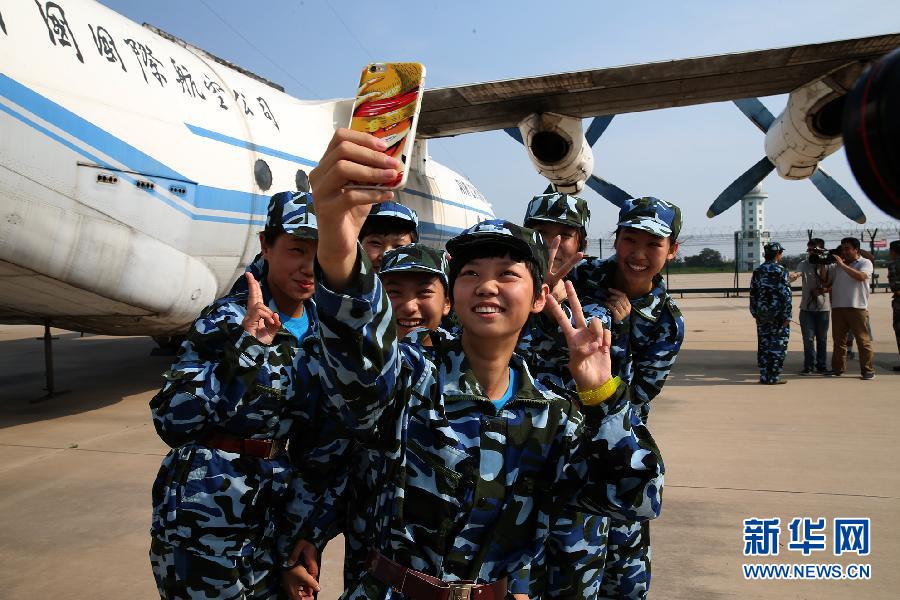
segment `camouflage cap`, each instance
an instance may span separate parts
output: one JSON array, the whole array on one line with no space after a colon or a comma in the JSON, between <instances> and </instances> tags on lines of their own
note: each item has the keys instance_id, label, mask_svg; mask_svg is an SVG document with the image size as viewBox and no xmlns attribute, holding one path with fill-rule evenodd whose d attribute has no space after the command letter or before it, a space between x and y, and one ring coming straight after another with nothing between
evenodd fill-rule
<instances>
[{"instance_id":1,"label":"camouflage cap","mask_svg":"<svg viewBox=\"0 0 900 600\"><path fill-rule=\"evenodd\" d=\"M548 266L548 251L539 234L535 231L507 221L494 219L483 221L465 230L457 236L449 240L446 245L447 250L451 256L458 254L468 249L490 243L498 244L521 252L537 266L542 282L546 275Z\"/></svg>"},{"instance_id":2,"label":"camouflage cap","mask_svg":"<svg viewBox=\"0 0 900 600\"><path fill-rule=\"evenodd\" d=\"M449 288L447 257L445 251L432 248L420 243L415 243L393 249L385 253L382 259L379 277L391 273L408 272L429 273L436 275L443 281L445 288Z\"/></svg>"},{"instance_id":3,"label":"camouflage cap","mask_svg":"<svg viewBox=\"0 0 900 600\"><path fill-rule=\"evenodd\" d=\"M784 251L784 247L778 242L769 242L764 245L764 253L774 255L778 253Z\"/></svg>"},{"instance_id":4,"label":"camouflage cap","mask_svg":"<svg viewBox=\"0 0 900 600\"><path fill-rule=\"evenodd\" d=\"M627 199L620 210L617 227L633 228L645 231L659 237L671 237L676 240L681 230L682 221L680 208L672 203L652 197Z\"/></svg>"},{"instance_id":5,"label":"camouflage cap","mask_svg":"<svg viewBox=\"0 0 900 600\"><path fill-rule=\"evenodd\" d=\"M308 192L300 192L284 191L271 196L267 211L266 228L276 228L299 238L318 239L317 224L312 195Z\"/></svg>"},{"instance_id":6,"label":"camouflage cap","mask_svg":"<svg viewBox=\"0 0 900 600\"><path fill-rule=\"evenodd\" d=\"M531 221L543 221L556 223L580 229L586 235L590 217L590 211L585 200L576 196L554 192L534 196L528 205L524 221L526 228Z\"/></svg>"},{"instance_id":7,"label":"camouflage cap","mask_svg":"<svg viewBox=\"0 0 900 600\"><path fill-rule=\"evenodd\" d=\"M411 222L410 223L414 229L418 229L418 218L416 213L413 209L396 202L387 201L373 205L367 218L368 219L384 217L391 217Z\"/></svg>"}]
</instances>

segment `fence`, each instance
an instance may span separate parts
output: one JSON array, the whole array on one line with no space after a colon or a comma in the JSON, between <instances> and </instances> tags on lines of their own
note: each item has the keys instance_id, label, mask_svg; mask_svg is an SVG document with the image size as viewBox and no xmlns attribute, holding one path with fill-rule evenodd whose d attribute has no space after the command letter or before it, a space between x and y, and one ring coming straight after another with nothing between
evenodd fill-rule
<instances>
[{"instance_id":1,"label":"fence","mask_svg":"<svg viewBox=\"0 0 900 600\"><path fill-rule=\"evenodd\" d=\"M786 255L797 255L805 253L807 241L813 237L825 239L826 248L833 248L839 245L841 238L855 237L861 240L863 248L873 252L884 248L876 248L874 242L884 240L888 245L892 240L900 239L900 222L870 224L866 226L838 228L830 227L811 227L807 229L789 229L758 232L742 232L690 231L682 233L679 239L679 256L693 256L705 248L711 248L718 251L727 262L733 262L729 269L718 273L684 273L674 269L665 273L669 289L672 293L681 295L694 293L717 294L728 296L739 296L748 292L751 269L739 269L740 263L737 259L748 242L753 243L777 241L784 246ZM614 233L607 237L589 240L586 253L593 256L610 256L614 251ZM872 284L874 290L887 288L886 269L876 269Z\"/></svg>"}]
</instances>

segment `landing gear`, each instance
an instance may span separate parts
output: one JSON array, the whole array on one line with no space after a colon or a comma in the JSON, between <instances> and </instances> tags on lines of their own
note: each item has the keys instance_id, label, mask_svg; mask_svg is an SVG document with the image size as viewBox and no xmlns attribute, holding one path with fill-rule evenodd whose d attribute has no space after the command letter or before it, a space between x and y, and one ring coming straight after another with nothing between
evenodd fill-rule
<instances>
[{"instance_id":1,"label":"landing gear","mask_svg":"<svg viewBox=\"0 0 900 600\"><path fill-rule=\"evenodd\" d=\"M46 385L45 389L47 393L41 397L31 401L31 403L36 403L67 393L69 390L57 391L55 388L54 378L52 341L59 338L52 337L50 330L50 320L46 320L44 326L44 334L42 338L35 338L44 342L45 371Z\"/></svg>"}]
</instances>

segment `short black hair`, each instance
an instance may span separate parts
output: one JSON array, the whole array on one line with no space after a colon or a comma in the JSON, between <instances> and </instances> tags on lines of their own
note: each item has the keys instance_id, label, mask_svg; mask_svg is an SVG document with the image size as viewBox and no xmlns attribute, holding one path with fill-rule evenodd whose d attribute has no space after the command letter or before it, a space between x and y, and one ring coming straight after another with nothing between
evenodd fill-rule
<instances>
[{"instance_id":1,"label":"short black hair","mask_svg":"<svg viewBox=\"0 0 900 600\"><path fill-rule=\"evenodd\" d=\"M890 243L889 249L894 252L896 253L900 253L900 240L895 240Z\"/></svg>"},{"instance_id":2,"label":"short black hair","mask_svg":"<svg viewBox=\"0 0 900 600\"><path fill-rule=\"evenodd\" d=\"M411 221L397 217L391 216L379 216L372 218L367 218L362 227L358 236L359 240L363 240L367 235L397 235L410 234L413 242L418 241L418 233L416 228Z\"/></svg>"},{"instance_id":3,"label":"short black hair","mask_svg":"<svg viewBox=\"0 0 900 600\"><path fill-rule=\"evenodd\" d=\"M286 233L282 227L276 227L268 226L262 231L263 238L267 246L271 247L274 246L279 236Z\"/></svg>"},{"instance_id":4,"label":"short black hair","mask_svg":"<svg viewBox=\"0 0 900 600\"><path fill-rule=\"evenodd\" d=\"M537 300L541 294L543 283L538 266L530 256L524 252L514 249L502 244L487 242L476 246L469 247L452 255L449 262L448 276L450 287L450 296L451 304L454 300L453 291L456 280L464 266L473 260L485 258L497 258L508 257L515 262L522 262L526 264L533 280L533 300Z\"/></svg>"},{"instance_id":5,"label":"short black hair","mask_svg":"<svg viewBox=\"0 0 900 600\"><path fill-rule=\"evenodd\" d=\"M825 247L825 243L823 239L821 238L810 238L807 244L808 246L811 245L814 247L819 248L823 248Z\"/></svg>"},{"instance_id":6,"label":"short black hair","mask_svg":"<svg viewBox=\"0 0 900 600\"><path fill-rule=\"evenodd\" d=\"M860 239L853 237L846 237L841 239L841 245L845 244L845 243L849 244L853 247L858 250L860 249Z\"/></svg>"}]
</instances>

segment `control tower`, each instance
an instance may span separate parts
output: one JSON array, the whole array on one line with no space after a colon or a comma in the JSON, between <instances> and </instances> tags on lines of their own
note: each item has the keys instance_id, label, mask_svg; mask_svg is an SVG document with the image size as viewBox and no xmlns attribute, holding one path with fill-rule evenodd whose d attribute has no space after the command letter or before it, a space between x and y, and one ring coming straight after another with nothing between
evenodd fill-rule
<instances>
[{"instance_id":1,"label":"control tower","mask_svg":"<svg viewBox=\"0 0 900 600\"><path fill-rule=\"evenodd\" d=\"M742 243L736 258L739 271L750 271L763 262L763 245L769 241L769 232L764 229L764 202L769 195L758 185L741 199L741 221Z\"/></svg>"}]
</instances>

